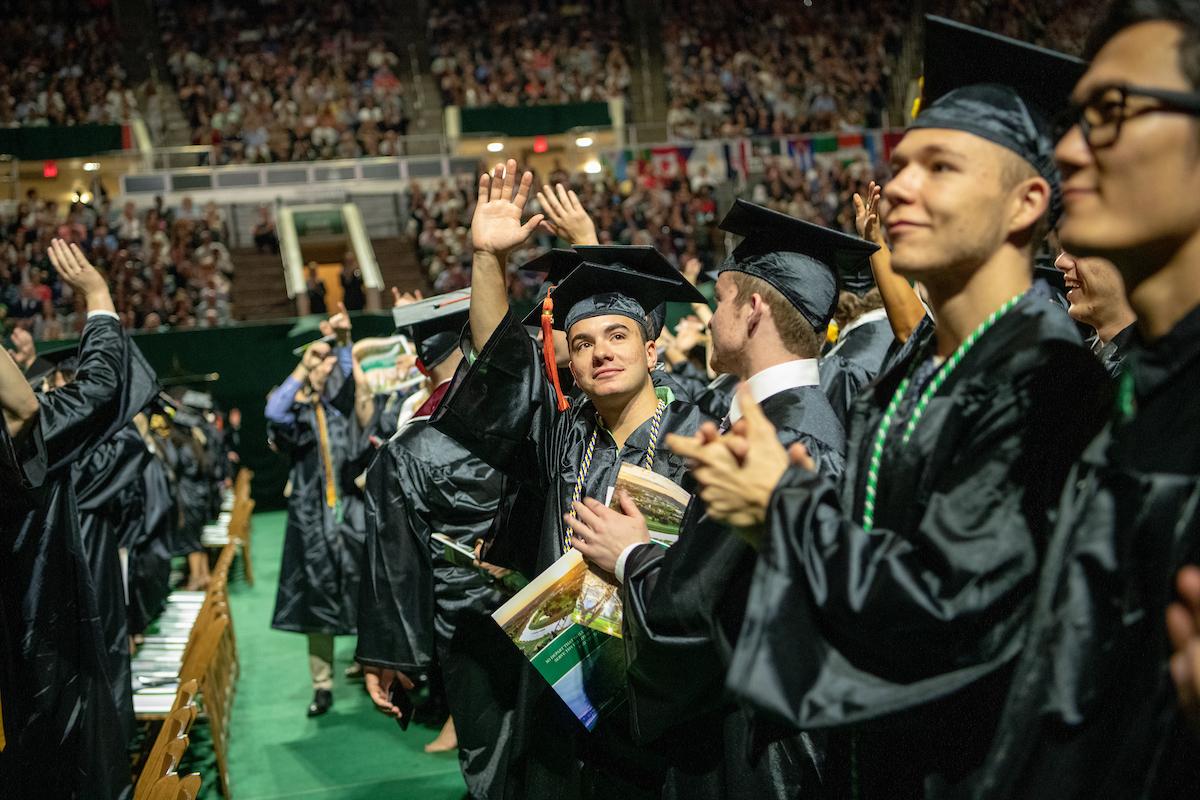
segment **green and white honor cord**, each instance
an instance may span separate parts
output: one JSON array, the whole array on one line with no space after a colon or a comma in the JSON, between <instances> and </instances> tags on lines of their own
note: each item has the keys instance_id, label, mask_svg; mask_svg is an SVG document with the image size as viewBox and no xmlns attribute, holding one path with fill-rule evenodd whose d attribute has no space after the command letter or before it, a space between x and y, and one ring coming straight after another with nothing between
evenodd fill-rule
<instances>
[{"instance_id":1,"label":"green and white honor cord","mask_svg":"<svg viewBox=\"0 0 1200 800\"><path fill-rule=\"evenodd\" d=\"M574 505L582 500L583 487L592 461L600 423L599 418L590 438L580 465L579 473L574 487L570 515L573 517L577 516ZM668 403L660 399L657 404L656 411L651 421L650 437L642 467L652 469L655 457L657 441L659 437L662 418ZM571 550L569 530L564 525L562 541L564 552Z\"/></svg>"},{"instance_id":2,"label":"green and white honor cord","mask_svg":"<svg viewBox=\"0 0 1200 800\"><path fill-rule=\"evenodd\" d=\"M973 331L965 339L928 382L913 408L901 440L901 446L907 446L931 400L972 347L990 327L1014 306L1024 296L1023 292L1009 300L991 314ZM912 375L911 367L909 374L902 380L885 410L877 431L867 471L862 523L863 529L869 532L873 529L880 472L888 435L909 387Z\"/></svg>"}]
</instances>

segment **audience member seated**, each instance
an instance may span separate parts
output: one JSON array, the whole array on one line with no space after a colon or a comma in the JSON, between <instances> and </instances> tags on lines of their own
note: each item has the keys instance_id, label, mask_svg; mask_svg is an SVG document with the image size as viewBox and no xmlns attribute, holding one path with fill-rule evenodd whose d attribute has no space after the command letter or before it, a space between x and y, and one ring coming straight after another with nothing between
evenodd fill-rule
<instances>
[{"instance_id":1,"label":"audience member seated","mask_svg":"<svg viewBox=\"0 0 1200 800\"><path fill-rule=\"evenodd\" d=\"M137 113L136 101L111 45L119 39L110 4L78 0L54 0L25 5L5 4L0 33L4 46L0 59L0 127L124 123Z\"/></svg>"},{"instance_id":2,"label":"audience member seated","mask_svg":"<svg viewBox=\"0 0 1200 800\"><path fill-rule=\"evenodd\" d=\"M614 0L586 0L565 4L535 0L507 0L503 2L440 0L429 10L428 39L431 55L431 71L439 86L444 104L469 107L490 106L516 106L601 101L627 94L631 82L629 62L621 44L630 32L622 14L622 4Z\"/></svg>"},{"instance_id":3,"label":"audience member seated","mask_svg":"<svg viewBox=\"0 0 1200 800\"><path fill-rule=\"evenodd\" d=\"M901 46L908 11L901 3L889 2L867 6L841 1L816 5L750 0L727 2L720 0L665 0L662 30L669 109L667 120L672 137L684 139L791 134L803 132L881 126L893 64Z\"/></svg>"},{"instance_id":4,"label":"audience member seated","mask_svg":"<svg viewBox=\"0 0 1200 800\"><path fill-rule=\"evenodd\" d=\"M399 57L379 32L389 27L378 6L365 0L339 0L330 4L303 0L288 3L254 2L223 6L197 0L181 3L159 0L157 7L168 63L178 91L179 102L192 127L194 144L212 146L212 163L252 163L397 155L410 118L398 72Z\"/></svg>"},{"instance_id":5,"label":"audience member seated","mask_svg":"<svg viewBox=\"0 0 1200 800\"><path fill-rule=\"evenodd\" d=\"M141 212L130 202L115 214L107 198L98 206L74 202L62 217L54 200L41 200L32 189L11 218L0 218L0 327L6 333L18 326L40 340L78 337L85 320L82 303L58 277L46 252L53 237L79 245L93 264L106 276L117 311L125 328L150 331L171 328L217 327L232 320L230 293L234 267L224 240L223 220L215 204L209 203L203 214L194 210L188 197L175 212L163 209L161 204Z\"/></svg>"}]
</instances>

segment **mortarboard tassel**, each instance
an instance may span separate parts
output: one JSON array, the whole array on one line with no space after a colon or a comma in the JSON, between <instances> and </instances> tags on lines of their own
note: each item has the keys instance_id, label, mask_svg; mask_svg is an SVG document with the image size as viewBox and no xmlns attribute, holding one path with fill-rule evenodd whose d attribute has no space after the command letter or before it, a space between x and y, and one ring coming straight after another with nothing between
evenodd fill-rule
<instances>
[{"instance_id":1,"label":"mortarboard tassel","mask_svg":"<svg viewBox=\"0 0 1200 800\"><path fill-rule=\"evenodd\" d=\"M542 347L543 357L547 373L555 392L558 411L566 411L569 405L561 390L558 374L553 339L553 301L548 293L543 301L543 306L541 320L541 328L543 336Z\"/></svg>"}]
</instances>

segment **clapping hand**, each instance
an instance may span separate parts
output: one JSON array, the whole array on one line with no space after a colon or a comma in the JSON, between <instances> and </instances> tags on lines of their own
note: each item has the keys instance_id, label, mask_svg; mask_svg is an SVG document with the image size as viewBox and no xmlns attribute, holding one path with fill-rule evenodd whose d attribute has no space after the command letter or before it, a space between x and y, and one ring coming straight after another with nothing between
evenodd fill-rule
<instances>
[{"instance_id":1,"label":"clapping hand","mask_svg":"<svg viewBox=\"0 0 1200 800\"><path fill-rule=\"evenodd\" d=\"M47 252L52 264L65 283L84 296L88 311L102 310L116 312L105 279L88 261L79 247L73 243L69 245L61 239L55 239L51 243Z\"/></svg>"},{"instance_id":2,"label":"clapping hand","mask_svg":"<svg viewBox=\"0 0 1200 800\"><path fill-rule=\"evenodd\" d=\"M548 218L541 223L542 229L567 241L573 245L595 245L599 244L595 226L573 190L569 190L560 183L555 185L553 191L548 188L537 193L538 201Z\"/></svg>"},{"instance_id":3,"label":"clapping hand","mask_svg":"<svg viewBox=\"0 0 1200 800\"><path fill-rule=\"evenodd\" d=\"M880 223L879 205L881 194L881 187L872 181L868 184L866 200L856 192L853 197L855 212L855 222L858 233L864 240L883 246L886 242L883 238Z\"/></svg>"},{"instance_id":4,"label":"clapping hand","mask_svg":"<svg viewBox=\"0 0 1200 800\"><path fill-rule=\"evenodd\" d=\"M491 175L484 173L480 178L478 199L471 225L472 243L477 252L487 253L503 260L511 250L527 240L545 217L541 214L535 214L522 226L521 219L528 197L532 181L532 173L527 171L521 177L519 184L516 179L517 165L515 159L509 159L506 165L496 165Z\"/></svg>"},{"instance_id":5,"label":"clapping hand","mask_svg":"<svg viewBox=\"0 0 1200 800\"><path fill-rule=\"evenodd\" d=\"M791 462L812 469L813 463L802 446L790 455L778 441L776 429L765 416L747 387L743 385L739 390L738 400L743 416L728 434L720 437L714 424L706 423L695 437L668 435L667 445L676 453L689 459L693 465L692 473L702 488L700 495L712 517L740 529L754 529L763 524L771 495Z\"/></svg>"},{"instance_id":6,"label":"clapping hand","mask_svg":"<svg viewBox=\"0 0 1200 800\"><path fill-rule=\"evenodd\" d=\"M1170 659L1170 671L1176 685L1181 706L1200 734L1200 567L1188 566L1179 572L1177 579L1178 600L1169 607L1167 613L1167 625L1174 652Z\"/></svg>"}]
</instances>

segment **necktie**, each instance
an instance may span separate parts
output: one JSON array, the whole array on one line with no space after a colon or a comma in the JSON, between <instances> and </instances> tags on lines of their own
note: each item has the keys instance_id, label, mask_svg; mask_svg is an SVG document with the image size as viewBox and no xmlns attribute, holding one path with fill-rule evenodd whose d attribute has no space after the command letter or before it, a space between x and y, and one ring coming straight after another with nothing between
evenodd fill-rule
<instances>
[{"instance_id":1,"label":"necktie","mask_svg":"<svg viewBox=\"0 0 1200 800\"><path fill-rule=\"evenodd\" d=\"M322 403L318 398L314 405L318 429L319 444L325 476L325 497L327 505L331 508L335 508L337 504L337 491L334 474L332 455L329 444L328 433L326 418Z\"/></svg>"}]
</instances>

